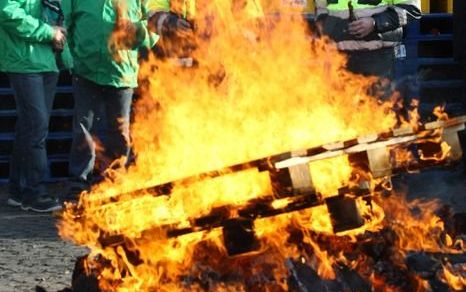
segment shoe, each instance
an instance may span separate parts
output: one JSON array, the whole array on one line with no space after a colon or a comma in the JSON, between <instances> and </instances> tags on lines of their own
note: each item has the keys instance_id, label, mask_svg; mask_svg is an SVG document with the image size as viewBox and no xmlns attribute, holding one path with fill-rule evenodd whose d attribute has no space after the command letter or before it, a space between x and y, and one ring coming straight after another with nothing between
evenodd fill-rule
<instances>
[{"instance_id":1,"label":"shoe","mask_svg":"<svg viewBox=\"0 0 466 292\"><path fill-rule=\"evenodd\" d=\"M62 206L57 199L51 197L51 196L45 195L41 195L43 196L34 197L28 200L24 198L21 204L21 209L27 211L31 210L32 211L42 213L57 211L62 209Z\"/></svg>"},{"instance_id":2,"label":"shoe","mask_svg":"<svg viewBox=\"0 0 466 292\"><path fill-rule=\"evenodd\" d=\"M82 193L85 191L89 191L91 187L90 183L86 181L78 179L71 179L68 184L68 189L62 199L64 202L68 202L75 203L79 201L80 195Z\"/></svg>"},{"instance_id":3,"label":"shoe","mask_svg":"<svg viewBox=\"0 0 466 292\"><path fill-rule=\"evenodd\" d=\"M22 196L19 194L11 194L7 201L7 205L14 207L18 207L21 206L22 200Z\"/></svg>"},{"instance_id":4,"label":"shoe","mask_svg":"<svg viewBox=\"0 0 466 292\"><path fill-rule=\"evenodd\" d=\"M66 194L65 194L62 199L64 203L65 202L75 203L79 201L80 194L85 191L87 190L79 187L70 187Z\"/></svg>"},{"instance_id":5,"label":"shoe","mask_svg":"<svg viewBox=\"0 0 466 292\"><path fill-rule=\"evenodd\" d=\"M22 190L18 183L12 182L10 181L8 188L9 197L7 201L7 205L14 207L18 207L21 206L22 198L23 198L22 193L23 195Z\"/></svg>"}]
</instances>

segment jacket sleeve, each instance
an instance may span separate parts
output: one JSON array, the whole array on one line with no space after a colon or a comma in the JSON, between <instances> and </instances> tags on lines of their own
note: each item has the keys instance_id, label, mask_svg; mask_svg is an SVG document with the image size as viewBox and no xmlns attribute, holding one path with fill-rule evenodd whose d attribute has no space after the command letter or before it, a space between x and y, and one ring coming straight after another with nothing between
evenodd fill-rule
<instances>
[{"instance_id":1,"label":"jacket sleeve","mask_svg":"<svg viewBox=\"0 0 466 292\"><path fill-rule=\"evenodd\" d=\"M172 0L148 0L146 5L149 12L148 13L149 17L148 18L148 27L150 32L158 35L162 35L162 29L163 25L168 19L171 14L171 10L170 1Z\"/></svg>"},{"instance_id":2,"label":"jacket sleeve","mask_svg":"<svg viewBox=\"0 0 466 292\"><path fill-rule=\"evenodd\" d=\"M67 41L71 49L73 46L73 25L74 27L73 18L73 1L75 0L62 0L61 4L64 16L64 26L66 29L68 34Z\"/></svg>"},{"instance_id":3,"label":"jacket sleeve","mask_svg":"<svg viewBox=\"0 0 466 292\"><path fill-rule=\"evenodd\" d=\"M422 14L420 10L420 0L394 0L392 5L386 10L380 13L376 14L372 16L375 21L375 25L377 32L381 32L381 33L394 30L407 24L409 21L420 18Z\"/></svg>"},{"instance_id":4,"label":"jacket sleeve","mask_svg":"<svg viewBox=\"0 0 466 292\"><path fill-rule=\"evenodd\" d=\"M318 18L328 14L327 4L327 0L314 0L315 7L315 11L316 19L318 19Z\"/></svg>"},{"instance_id":5,"label":"jacket sleeve","mask_svg":"<svg viewBox=\"0 0 466 292\"><path fill-rule=\"evenodd\" d=\"M135 24L137 28L137 37L136 35L137 43L137 47L143 47L150 48L154 46L158 40L160 36L148 30L148 24L147 20L143 20Z\"/></svg>"},{"instance_id":6,"label":"jacket sleeve","mask_svg":"<svg viewBox=\"0 0 466 292\"><path fill-rule=\"evenodd\" d=\"M156 43L160 37L156 33L152 32L148 29L148 19L157 11L164 11L167 7L169 10L169 0L148 0L141 6L142 14L145 16L136 24L138 33L137 37L138 41L138 46L143 47L149 48L153 47Z\"/></svg>"},{"instance_id":7,"label":"jacket sleeve","mask_svg":"<svg viewBox=\"0 0 466 292\"><path fill-rule=\"evenodd\" d=\"M0 25L8 32L28 41L35 42L51 42L53 39L54 31L53 27L38 19L28 14L20 5L25 1L19 0L2 0L0 3Z\"/></svg>"}]
</instances>

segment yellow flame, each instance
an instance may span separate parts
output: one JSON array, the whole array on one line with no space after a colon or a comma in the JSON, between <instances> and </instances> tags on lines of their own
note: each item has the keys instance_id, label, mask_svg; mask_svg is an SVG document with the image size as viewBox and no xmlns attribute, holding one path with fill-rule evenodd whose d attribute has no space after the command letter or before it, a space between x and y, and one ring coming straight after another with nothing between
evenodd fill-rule
<instances>
[{"instance_id":1,"label":"yellow flame","mask_svg":"<svg viewBox=\"0 0 466 292\"><path fill-rule=\"evenodd\" d=\"M222 269L237 268L240 258L227 259L220 228L171 238L166 233L169 228L189 228L193 220L225 205L232 207L272 193L269 175L254 168L237 173L226 172L224 176L202 180L189 184L175 184L169 196L155 196L146 191L133 191L268 156L390 130L397 122L390 103L382 103L366 93L374 80L344 71L346 60L327 39L314 39L301 15L289 15L279 18L249 19L229 10L230 0L218 0L205 11L200 6L196 15L199 37L193 56L198 65L191 68L182 68L169 61L158 60L152 55L142 64L140 72L140 99L136 102L134 122L131 129L136 161L129 169L117 169L110 174L112 179L95 187L90 193L82 195L78 206L68 206L59 225L61 236L91 248L93 254L101 254L109 263L101 268L99 283L103 290L122 291L175 291L184 289L179 277L200 271L196 263L202 260ZM299 256L298 248L287 241L289 227L303 232L303 241L314 248L315 256L307 260L323 278L335 278L333 267L338 258L332 257L313 240L310 232L333 233L327 206L322 206L255 221L256 235L262 243L260 252L266 253L265 261L283 262L285 258ZM335 195L340 187L350 183L353 170L346 157L340 157L324 162L312 162L309 167L315 187L325 196ZM438 247L415 221L404 223L406 210L401 206L394 206L394 211L400 210L400 246L406 249L434 249ZM361 199L357 199L357 204L366 224L357 230L338 235L354 236L368 230L378 230L385 217L383 209L375 203L370 207ZM428 224L428 231L443 227L432 213L422 219ZM222 286L218 283L218 290L242 290L242 285ZM287 271L278 266L274 272L278 279L284 279ZM273 203L274 209L287 205L284 200ZM421 238L411 243L415 234Z\"/></svg>"},{"instance_id":2,"label":"yellow flame","mask_svg":"<svg viewBox=\"0 0 466 292\"><path fill-rule=\"evenodd\" d=\"M338 194L338 189L343 186L348 185L352 174L352 169L349 163L347 155L343 156L339 156L323 160L320 160L312 162L309 165L312 181L317 191L323 195L324 197L333 196Z\"/></svg>"},{"instance_id":3,"label":"yellow flame","mask_svg":"<svg viewBox=\"0 0 466 292\"><path fill-rule=\"evenodd\" d=\"M465 266L460 264L457 269L454 269L451 264L450 266L449 264L444 266L441 274L441 278L442 282L446 283L449 287L455 291L464 291L464 290L466 286L466 268Z\"/></svg>"}]
</instances>

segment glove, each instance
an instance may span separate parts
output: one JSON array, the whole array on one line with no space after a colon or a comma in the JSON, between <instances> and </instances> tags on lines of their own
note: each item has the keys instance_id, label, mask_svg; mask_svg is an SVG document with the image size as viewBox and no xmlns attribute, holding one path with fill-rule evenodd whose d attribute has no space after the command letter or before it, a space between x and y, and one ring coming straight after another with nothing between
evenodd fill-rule
<instances>
[{"instance_id":1,"label":"glove","mask_svg":"<svg viewBox=\"0 0 466 292\"><path fill-rule=\"evenodd\" d=\"M161 36L161 38L157 45L160 52L167 57L184 57L189 56L196 46L193 27L190 22L181 17L176 14L169 12L157 12L149 18L148 24L149 26L149 30L156 33Z\"/></svg>"},{"instance_id":2,"label":"glove","mask_svg":"<svg viewBox=\"0 0 466 292\"><path fill-rule=\"evenodd\" d=\"M169 38L173 37L180 38L191 38L193 35L193 28L190 22L174 13L168 12L158 12L149 18L149 29L152 31L165 38Z\"/></svg>"}]
</instances>

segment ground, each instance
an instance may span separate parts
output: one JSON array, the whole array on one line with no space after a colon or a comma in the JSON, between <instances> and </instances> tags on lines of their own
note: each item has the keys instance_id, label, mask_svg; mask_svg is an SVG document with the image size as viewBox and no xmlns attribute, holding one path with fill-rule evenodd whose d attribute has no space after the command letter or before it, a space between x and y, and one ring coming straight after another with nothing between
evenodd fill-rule
<instances>
[{"instance_id":1,"label":"ground","mask_svg":"<svg viewBox=\"0 0 466 292\"><path fill-rule=\"evenodd\" d=\"M5 202L7 198L6 187L2 186L0 190L0 292L33 291L37 284L49 291L55 291L60 290L70 285L72 272L76 257L87 253L85 248L76 246L59 238L56 228L56 218L50 215L43 215L22 211L18 208L7 207ZM454 169L441 169L426 171L420 174L411 174L401 179L401 183L407 182L406 190L410 197L439 198L446 204L452 205L456 212L466 213L466 178L459 167ZM64 189L60 183L50 187L56 192L60 193Z\"/></svg>"},{"instance_id":2,"label":"ground","mask_svg":"<svg viewBox=\"0 0 466 292\"><path fill-rule=\"evenodd\" d=\"M24 212L19 209L6 206L6 187L1 187L0 192L0 292L34 291L36 284L50 291L56 291L70 286L73 267L76 257L86 253L86 249L60 239L57 233L56 225L57 219L48 214L39 214L32 212ZM51 189L62 189L60 185L55 185Z\"/></svg>"}]
</instances>

